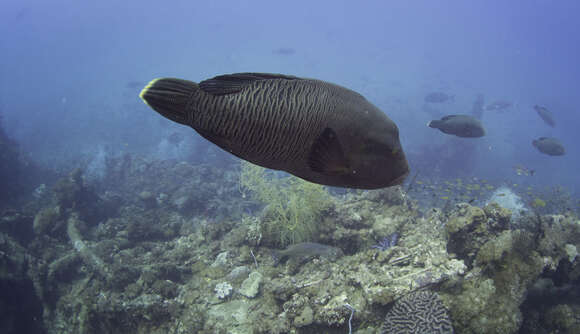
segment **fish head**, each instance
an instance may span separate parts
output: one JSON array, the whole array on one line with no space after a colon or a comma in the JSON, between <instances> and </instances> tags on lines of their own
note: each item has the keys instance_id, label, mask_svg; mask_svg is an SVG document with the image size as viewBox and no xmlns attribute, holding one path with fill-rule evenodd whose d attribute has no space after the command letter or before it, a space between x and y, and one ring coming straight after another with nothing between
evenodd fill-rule
<instances>
[{"instance_id":1,"label":"fish head","mask_svg":"<svg viewBox=\"0 0 580 334\"><path fill-rule=\"evenodd\" d=\"M409 166L399 138L399 130L395 123L388 118L383 112L379 110L365 118L359 127L354 127L354 132L349 133L346 137L346 150L345 154L350 162L350 170L360 183L367 184L369 189L379 188L393 186L401 184L409 173Z\"/></svg>"}]
</instances>

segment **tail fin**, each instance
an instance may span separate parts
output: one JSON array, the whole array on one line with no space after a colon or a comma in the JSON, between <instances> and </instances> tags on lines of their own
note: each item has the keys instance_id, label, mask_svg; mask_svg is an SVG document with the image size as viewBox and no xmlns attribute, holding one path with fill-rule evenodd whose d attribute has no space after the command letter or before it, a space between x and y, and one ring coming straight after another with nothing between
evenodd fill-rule
<instances>
[{"instance_id":1,"label":"tail fin","mask_svg":"<svg viewBox=\"0 0 580 334\"><path fill-rule=\"evenodd\" d=\"M198 89L198 85L193 82L185 80L172 78L159 78L151 81L141 92L139 96L143 101L153 109L165 117L171 120L188 126L191 119L190 112L188 108L190 97L194 91Z\"/></svg>"}]
</instances>

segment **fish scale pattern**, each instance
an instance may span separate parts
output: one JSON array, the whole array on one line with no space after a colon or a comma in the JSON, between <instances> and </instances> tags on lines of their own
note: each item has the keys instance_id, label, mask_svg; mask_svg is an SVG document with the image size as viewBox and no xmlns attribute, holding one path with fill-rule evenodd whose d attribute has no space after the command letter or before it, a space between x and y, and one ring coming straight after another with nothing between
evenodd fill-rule
<instances>
[{"instance_id":1,"label":"fish scale pattern","mask_svg":"<svg viewBox=\"0 0 580 334\"><path fill-rule=\"evenodd\" d=\"M407 295L397 301L393 307L387 314L383 325L381 329L381 334L390 334L394 333L401 334L448 334L453 333L453 327L447 310L440 299L437 294L429 291L419 291Z\"/></svg>"}]
</instances>

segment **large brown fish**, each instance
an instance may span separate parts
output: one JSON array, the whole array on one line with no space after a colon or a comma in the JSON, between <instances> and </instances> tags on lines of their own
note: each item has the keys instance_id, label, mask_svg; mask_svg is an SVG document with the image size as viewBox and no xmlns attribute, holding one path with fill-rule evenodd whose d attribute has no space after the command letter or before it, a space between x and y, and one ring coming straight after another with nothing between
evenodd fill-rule
<instances>
[{"instance_id":1,"label":"large brown fish","mask_svg":"<svg viewBox=\"0 0 580 334\"><path fill-rule=\"evenodd\" d=\"M164 116L178 123L190 126L207 139L232 154L261 166L273 169L283 170L309 181L326 185L366 189L373 189L401 184L409 172L409 166L399 140L398 127L384 113L359 94L343 87L323 81L276 74L256 73L239 73L219 76L197 83L185 80L170 78L155 79L144 88L140 96L149 106Z\"/></svg>"},{"instance_id":2,"label":"large brown fish","mask_svg":"<svg viewBox=\"0 0 580 334\"><path fill-rule=\"evenodd\" d=\"M449 115L442 118L439 120L435 120L431 121L427 124L429 127L438 129L442 132L460 137L473 138L481 137L485 135L485 130L479 120L469 115Z\"/></svg>"},{"instance_id":3,"label":"large brown fish","mask_svg":"<svg viewBox=\"0 0 580 334\"><path fill-rule=\"evenodd\" d=\"M532 145L538 149L542 153L553 156L560 156L565 154L565 149L558 139L551 137L541 137L532 141Z\"/></svg>"}]
</instances>

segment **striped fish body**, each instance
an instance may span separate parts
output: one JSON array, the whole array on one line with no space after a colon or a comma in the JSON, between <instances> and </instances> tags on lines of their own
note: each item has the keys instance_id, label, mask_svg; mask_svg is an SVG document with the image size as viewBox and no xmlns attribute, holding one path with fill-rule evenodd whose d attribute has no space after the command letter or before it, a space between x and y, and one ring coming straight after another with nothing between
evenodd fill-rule
<instances>
[{"instance_id":1,"label":"striped fish body","mask_svg":"<svg viewBox=\"0 0 580 334\"><path fill-rule=\"evenodd\" d=\"M141 93L143 100L155 110L171 120L190 126L203 136L223 149L241 158L264 167L285 171L312 182L335 186L370 189L400 184L408 173L408 165L400 145L397 127L387 116L358 93L324 81L272 74L256 73L242 73L215 77L197 84L186 80L166 78L153 80Z\"/></svg>"}]
</instances>

